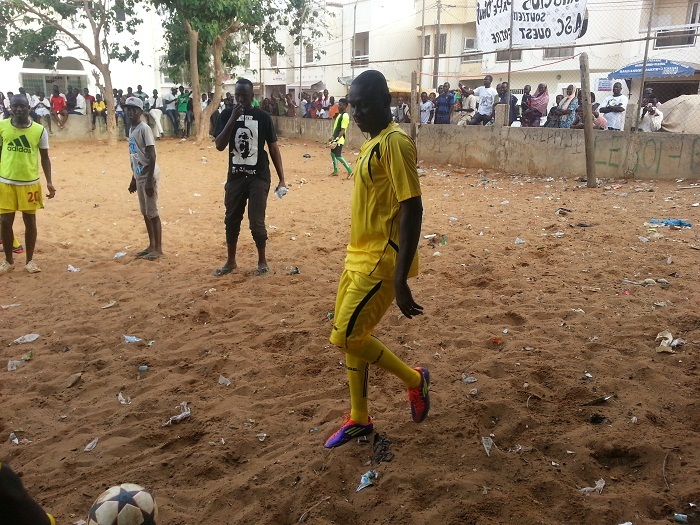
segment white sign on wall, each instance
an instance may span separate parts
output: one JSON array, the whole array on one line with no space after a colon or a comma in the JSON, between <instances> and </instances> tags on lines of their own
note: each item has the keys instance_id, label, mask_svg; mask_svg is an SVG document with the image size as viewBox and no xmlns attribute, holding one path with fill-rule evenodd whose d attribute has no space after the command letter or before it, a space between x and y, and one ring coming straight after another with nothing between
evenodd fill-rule
<instances>
[{"instance_id":1,"label":"white sign on wall","mask_svg":"<svg viewBox=\"0 0 700 525\"><path fill-rule=\"evenodd\" d=\"M477 48L484 52L508 49L510 40L510 16L512 3L513 25L513 44L527 47L574 43L582 28L585 14L586 0L477 0Z\"/></svg>"}]
</instances>

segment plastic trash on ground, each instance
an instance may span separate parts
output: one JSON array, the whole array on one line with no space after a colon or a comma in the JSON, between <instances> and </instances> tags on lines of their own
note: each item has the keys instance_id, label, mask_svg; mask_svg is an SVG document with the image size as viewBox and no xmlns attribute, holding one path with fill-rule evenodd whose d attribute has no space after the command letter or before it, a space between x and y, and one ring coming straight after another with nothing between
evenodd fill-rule
<instances>
[{"instance_id":1,"label":"plastic trash on ground","mask_svg":"<svg viewBox=\"0 0 700 525\"><path fill-rule=\"evenodd\" d=\"M38 334L31 333L20 337L13 341L16 344L21 344L30 343L35 341L41 336Z\"/></svg>"},{"instance_id":2,"label":"plastic trash on ground","mask_svg":"<svg viewBox=\"0 0 700 525\"><path fill-rule=\"evenodd\" d=\"M373 485L372 479L378 479L379 475L375 470L369 470L361 476L360 483L356 490L356 493L368 487Z\"/></svg>"},{"instance_id":3,"label":"plastic trash on ground","mask_svg":"<svg viewBox=\"0 0 700 525\"><path fill-rule=\"evenodd\" d=\"M183 401L178 407L181 412L177 415L173 416L167 421L161 426L163 427L170 426L175 423L178 423L191 416L191 410L188 406L187 402Z\"/></svg>"},{"instance_id":4,"label":"plastic trash on ground","mask_svg":"<svg viewBox=\"0 0 700 525\"><path fill-rule=\"evenodd\" d=\"M117 260L127 255L127 252L118 252L114 255L113 259Z\"/></svg>"},{"instance_id":5,"label":"plastic trash on ground","mask_svg":"<svg viewBox=\"0 0 700 525\"><path fill-rule=\"evenodd\" d=\"M118 395L118 400L121 405L130 405L131 403L131 398L129 397L124 397L121 391Z\"/></svg>"},{"instance_id":6,"label":"plastic trash on ground","mask_svg":"<svg viewBox=\"0 0 700 525\"><path fill-rule=\"evenodd\" d=\"M589 495L595 492L601 494L605 485L605 481L601 478L595 482L595 487L586 487L578 489L583 495Z\"/></svg>"},{"instance_id":7,"label":"plastic trash on ground","mask_svg":"<svg viewBox=\"0 0 700 525\"><path fill-rule=\"evenodd\" d=\"M222 375L220 375L218 381L218 383L223 385L225 386L229 386L231 385L231 381L229 379Z\"/></svg>"},{"instance_id":8,"label":"plastic trash on ground","mask_svg":"<svg viewBox=\"0 0 700 525\"><path fill-rule=\"evenodd\" d=\"M672 344L674 339L672 335L669 331L664 331L657 334L656 341L661 340L658 347L656 349L658 353L673 353Z\"/></svg>"},{"instance_id":9,"label":"plastic trash on ground","mask_svg":"<svg viewBox=\"0 0 700 525\"><path fill-rule=\"evenodd\" d=\"M489 458L493 445L494 447L494 442L492 438L488 436L484 437L482 437L482 444L486 453Z\"/></svg>"},{"instance_id":10,"label":"plastic trash on ground","mask_svg":"<svg viewBox=\"0 0 700 525\"><path fill-rule=\"evenodd\" d=\"M25 362L24 360L10 360L8 361L7 370L10 372L16 371L18 368L22 366Z\"/></svg>"},{"instance_id":11,"label":"plastic trash on ground","mask_svg":"<svg viewBox=\"0 0 700 525\"><path fill-rule=\"evenodd\" d=\"M74 265L69 264L67 267L67 271L69 272L76 273L81 271L81 269L73 266Z\"/></svg>"},{"instance_id":12,"label":"plastic trash on ground","mask_svg":"<svg viewBox=\"0 0 700 525\"><path fill-rule=\"evenodd\" d=\"M85 452L89 452L91 451L97 446L99 438L96 438L89 443L88 444L84 449Z\"/></svg>"},{"instance_id":13,"label":"plastic trash on ground","mask_svg":"<svg viewBox=\"0 0 700 525\"><path fill-rule=\"evenodd\" d=\"M124 342L127 343L133 343L140 342L143 340L142 339L135 336L125 335L124 336Z\"/></svg>"}]
</instances>

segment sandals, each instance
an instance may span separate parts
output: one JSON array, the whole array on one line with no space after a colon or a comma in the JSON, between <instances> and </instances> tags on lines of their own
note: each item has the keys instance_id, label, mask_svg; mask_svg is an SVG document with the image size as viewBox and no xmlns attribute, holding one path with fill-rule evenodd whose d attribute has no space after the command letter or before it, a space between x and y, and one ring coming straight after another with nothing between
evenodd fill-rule
<instances>
[{"instance_id":1,"label":"sandals","mask_svg":"<svg viewBox=\"0 0 700 525\"><path fill-rule=\"evenodd\" d=\"M143 257L149 254L150 252L151 251L147 248L139 251L135 253L135 257Z\"/></svg>"},{"instance_id":2,"label":"sandals","mask_svg":"<svg viewBox=\"0 0 700 525\"><path fill-rule=\"evenodd\" d=\"M226 275L227 275L233 272L233 268L225 267L227 266L223 266L220 268L216 269L211 273L215 276L220 277Z\"/></svg>"},{"instance_id":3,"label":"sandals","mask_svg":"<svg viewBox=\"0 0 700 525\"><path fill-rule=\"evenodd\" d=\"M260 276L268 274L272 271L271 270L269 266L264 266L266 267L256 269L253 273L254 276Z\"/></svg>"},{"instance_id":4,"label":"sandals","mask_svg":"<svg viewBox=\"0 0 700 525\"><path fill-rule=\"evenodd\" d=\"M155 253L148 253L141 258L148 261L154 261L159 259L163 256L162 255Z\"/></svg>"}]
</instances>

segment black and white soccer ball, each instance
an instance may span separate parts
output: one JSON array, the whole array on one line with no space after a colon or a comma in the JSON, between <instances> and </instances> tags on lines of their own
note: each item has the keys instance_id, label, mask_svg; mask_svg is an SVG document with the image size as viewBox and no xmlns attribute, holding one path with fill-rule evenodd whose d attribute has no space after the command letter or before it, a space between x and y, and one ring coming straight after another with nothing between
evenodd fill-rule
<instances>
[{"instance_id":1,"label":"black and white soccer ball","mask_svg":"<svg viewBox=\"0 0 700 525\"><path fill-rule=\"evenodd\" d=\"M157 525L158 511L155 499L149 491L140 485L126 483L111 487L100 495L95 501L90 510L88 518L88 525Z\"/></svg>"}]
</instances>

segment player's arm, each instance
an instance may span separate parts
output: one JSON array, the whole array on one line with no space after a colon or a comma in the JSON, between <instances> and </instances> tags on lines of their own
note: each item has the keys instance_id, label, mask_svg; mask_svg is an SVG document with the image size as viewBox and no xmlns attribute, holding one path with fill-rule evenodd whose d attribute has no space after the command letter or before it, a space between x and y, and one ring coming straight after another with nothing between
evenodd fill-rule
<instances>
[{"instance_id":1,"label":"player's arm","mask_svg":"<svg viewBox=\"0 0 700 525\"><path fill-rule=\"evenodd\" d=\"M399 250L394 278L394 283L397 305L405 316L409 318L413 316L422 314L422 307L414 301L407 281L409 271L417 250L421 231L423 207L421 196L415 196L399 203L400 211L399 240Z\"/></svg>"},{"instance_id":2,"label":"player's arm","mask_svg":"<svg viewBox=\"0 0 700 525\"><path fill-rule=\"evenodd\" d=\"M48 198L54 198L56 191L52 183L52 169L48 147L48 136L45 128L40 139L39 150L42 168L47 182L47 189L49 192L47 195Z\"/></svg>"},{"instance_id":3,"label":"player's arm","mask_svg":"<svg viewBox=\"0 0 700 525\"><path fill-rule=\"evenodd\" d=\"M271 158L279 179L279 183L276 188L277 189L281 187L286 187L283 168L282 161L281 153L277 141L273 142L268 142L268 147Z\"/></svg>"},{"instance_id":4,"label":"player's arm","mask_svg":"<svg viewBox=\"0 0 700 525\"><path fill-rule=\"evenodd\" d=\"M243 113L243 108L239 103L231 112L230 116L223 129L216 137L215 144L218 151L224 151L229 144L232 131L237 120Z\"/></svg>"},{"instance_id":5,"label":"player's arm","mask_svg":"<svg viewBox=\"0 0 700 525\"><path fill-rule=\"evenodd\" d=\"M148 145L145 150L145 154L148 160L147 161L148 163L145 168L146 174L146 180L145 189L146 193L149 197L153 195L154 189L154 173L156 162L156 151L154 145Z\"/></svg>"},{"instance_id":6,"label":"player's arm","mask_svg":"<svg viewBox=\"0 0 700 525\"><path fill-rule=\"evenodd\" d=\"M23 486L19 477L5 464L0 467L0 516L8 519L8 523L13 523L13 525L53 525L55 524L36 502L32 499Z\"/></svg>"}]
</instances>

